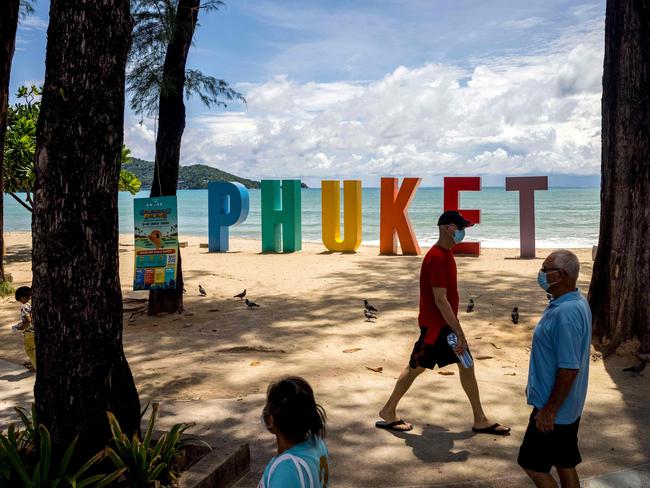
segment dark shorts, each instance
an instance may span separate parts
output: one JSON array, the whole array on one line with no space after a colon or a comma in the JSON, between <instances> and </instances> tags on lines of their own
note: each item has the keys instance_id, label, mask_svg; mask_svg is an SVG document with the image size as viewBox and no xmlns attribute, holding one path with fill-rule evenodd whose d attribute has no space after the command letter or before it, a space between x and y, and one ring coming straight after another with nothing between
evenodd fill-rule
<instances>
[{"instance_id":1,"label":"dark shorts","mask_svg":"<svg viewBox=\"0 0 650 488\"><path fill-rule=\"evenodd\" d=\"M580 417L574 423L567 425L555 424L553 432L543 433L536 428L535 419L537 412L536 407L531 414L525 435L519 451L518 464L522 467L529 470L542 473L550 473L551 467L562 468L574 468L582 461L578 446L578 433Z\"/></svg>"},{"instance_id":2,"label":"dark shorts","mask_svg":"<svg viewBox=\"0 0 650 488\"><path fill-rule=\"evenodd\" d=\"M451 347L447 342L447 336L454 331L446 324L441 330L434 344L426 344L424 341L428 328L420 327L420 337L415 343L410 358L409 365L413 370L419 366L429 369L433 369L436 365L440 368L450 364L460 362L458 358Z\"/></svg>"}]
</instances>

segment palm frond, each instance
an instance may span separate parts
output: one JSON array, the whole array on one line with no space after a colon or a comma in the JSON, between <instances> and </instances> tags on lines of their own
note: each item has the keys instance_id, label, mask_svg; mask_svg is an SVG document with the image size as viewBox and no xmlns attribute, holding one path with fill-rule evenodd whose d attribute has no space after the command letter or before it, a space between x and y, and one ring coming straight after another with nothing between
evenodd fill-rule
<instances>
[{"instance_id":1,"label":"palm frond","mask_svg":"<svg viewBox=\"0 0 650 488\"><path fill-rule=\"evenodd\" d=\"M188 69L185 74L186 78L185 85L185 96L188 100L194 95L198 96L207 107L216 106L226 107L228 105L223 101L239 101L246 104L246 101L243 95L230 87L226 81L210 76L204 74L198 70Z\"/></svg>"},{"instance_id":2,"label":"palm frond","mask_svg":"<svg viewBox=\"0 0 650 488\"><path fill-rule=\"evenodd\" d=\"M126 83L127 91L130 95L130 107L137 114L155 118L158 112L160 95L175 86L174 80L164 78L163 69L167 47L173 39L177 29L193 29L192 25L176 25L176 13L178 6L178 0L132 0L132 13L134 24ZM200 70L188 69L185 73L185 87L184 94L186 99L196 96L208 107L226 107L228 101L246 102L242 94L233 89L223 80L203 74ZM202 3L199 8L205 11L219 10L226 4L221 0L209 0Z\"/></svg>"}]
</instances>

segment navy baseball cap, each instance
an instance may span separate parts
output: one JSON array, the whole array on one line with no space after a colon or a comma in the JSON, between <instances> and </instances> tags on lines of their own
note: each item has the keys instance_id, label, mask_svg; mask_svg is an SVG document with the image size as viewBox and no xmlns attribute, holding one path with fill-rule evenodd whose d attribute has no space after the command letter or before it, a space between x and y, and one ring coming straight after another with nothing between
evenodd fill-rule
<instances>
[{"instance_id":1,"label":"navy baseball cap","mask_svg":"<svg viewBox=\"0 0 650 488\"><path fill-rule=\"evenodd\" d=\"M467 220L457 211L451 210L446 211L439 217L437 225L445 225L454 224L461 228L465 228L473 226L474 224Z\"/></svg>"}]
</instances>

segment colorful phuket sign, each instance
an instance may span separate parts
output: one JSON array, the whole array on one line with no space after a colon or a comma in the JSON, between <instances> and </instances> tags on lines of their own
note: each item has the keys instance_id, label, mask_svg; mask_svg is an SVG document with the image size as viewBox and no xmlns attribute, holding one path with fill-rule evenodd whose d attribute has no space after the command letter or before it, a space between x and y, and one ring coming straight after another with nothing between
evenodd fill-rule
<instances>
[{"instance_id":1,"label":"colorful phuket sign","mask_svg":"<svg viewBox=\"0 0 650 488\"><path fill-rule=\"evenodd\" d=\"M274 253L297 251L301 249L301 180L261 180L261 205L262 251ZM322 184L322 241L327 250L334 252L355 252L362 242L362 186L360 180L345 180L343 192L343 236L341 236L341 193L339 180L323 180ZM381 179L379 254L398 254L398 248L404 254L419 255L421 251L408 215L408 208L421 182L421 178L403 178L401 185L398 178L385 177ZM209 251L223 252L228 250L228 227L245 221L249 210L249 193L241 184L225 183L209 183ZM535 213L534 204L535 190L548 190L548 178L544 176L532 177L506 177L505 191L519 191L520 257L525 258L535 258ZM477 209L460 209L460 192L480 192L482 188L481 177L444 177L443 211L452 210L460 211L466 219L475 224L481 224L481 211ZM454 254L480 255L480 242L463 242L453 247Z\"/></svg>"},{"instance_id":2,"label":"colorful phuket sign","mask_svg":"<svg viewBox=\"0 0 650 488\"><path fill-rule=\"evenodd\" d=\"M178 233L177 200L175 196L147 198L134 199L135 261L134 290L175 289L178 254Z\"/></svg>"}]
</instances>

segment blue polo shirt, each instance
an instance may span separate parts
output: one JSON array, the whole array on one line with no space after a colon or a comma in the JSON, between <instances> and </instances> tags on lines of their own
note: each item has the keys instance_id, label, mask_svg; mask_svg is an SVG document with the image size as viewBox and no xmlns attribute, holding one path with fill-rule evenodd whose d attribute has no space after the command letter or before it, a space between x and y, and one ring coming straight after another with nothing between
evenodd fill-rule
<instances>
[{"instance_id":1,"label":"blue polo shirt","mask_svg":"<svg viewBox=\"0 0 650 488\"><path fill-rule=\"evenodd\" d=\"M581 416L587 392L590 354L592 315L587 301L581 294L577 289L573 292L567 293L549 303L535 329L532 342L527 389L527 402L540 410L546 405L555 383L558 368L580 370L567 397L557 413L555 423L564 425L573 423Z\"/></svg>"}]
</instances>

